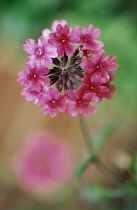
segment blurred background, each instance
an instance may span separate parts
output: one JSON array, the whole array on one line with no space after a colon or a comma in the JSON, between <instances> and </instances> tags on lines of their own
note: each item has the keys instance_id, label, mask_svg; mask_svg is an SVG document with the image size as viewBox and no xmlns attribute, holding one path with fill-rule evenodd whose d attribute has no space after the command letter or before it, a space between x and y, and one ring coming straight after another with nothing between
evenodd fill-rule
<instances>
[{"instance_id":1,"label":"blurred background","mask_svg":"<svg viewBox=\"0 0 137 210\"><path fill-rule=\"evenodd\" d=\"M30 131L34 131L38 129L44 129L52 131L56 135L60 135L70 146L73 150L74 165L82 161L85 156L85 150L82 133L80 128L78 116L73 118L66 114L61 113L53 119L48 116L44 116L42 108L37 106L32 102L27 102L20 94L22 87L17 82L17 73L21 70L25 69L24 61L27 55L22 51L22 45L28 37L37 40L44 28L49 28L54 20L66 19L70 27L77 25L84 27L89 24L94 24L95 28L100 28L101 32L100 40L104 42L107 55L116 55L118 58L117 62L120 66L116 71L117 79L113 82L117 86L118 92L114 95L112 100L105 100L100 104L95 105L97 109L97 114L93 116L89 116L87 119L91 133L99 131L107 124L114 120L117 125L105 146L101 155L102 160L121 177L124 183L130 172L129 167L129 160L137 151L137 135L136 130L137 116L136 107L137 103L136 92L136 83L137 73L136 75L137 54L136 3L132 0L91 0L93 1L85 0L24 0L2 0L0 4L0 44L1 48L0 53L0 151L0 210L55 210L110 209L109 203L113 209L121 209L122 202L118 198L115 203L113 198L110 203L110 201L96 205L92 205L93 196L88 203L81 195L81 191L84 187L97 182L103 183L107 186L113 187L112 183L93 165L88 168L81 179L77 179L74 175L61 192L56 195L50 197L42 196L24 191L19 185L11 163L16 153L22 146L24 139Z\"/></svg>"}]
</instances>

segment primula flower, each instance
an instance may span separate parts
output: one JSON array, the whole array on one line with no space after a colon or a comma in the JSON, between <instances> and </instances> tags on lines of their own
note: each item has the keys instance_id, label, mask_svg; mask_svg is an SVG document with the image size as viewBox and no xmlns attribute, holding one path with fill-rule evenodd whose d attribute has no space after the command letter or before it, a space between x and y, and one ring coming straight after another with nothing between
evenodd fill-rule
<instances>
[{"instance_id":1,"label":"primula flower","mask_svg":"<svg viewBox=\"0 0 137 210\"><path fill-rule=\"evenodd\" d=\"M72 29L72 33L76 40L75 43L81 45L86 49L93 50L97 50L101 49L104 45L102 41L96 41L95 39L99 37L100 35L100 31L97 27L97 29L94 29L94 26L91 24L90 24L84 28L84 32L82 34L82 30L80 26L75 26L73 30Z\"/></svg>"},{"instance_id":2,"label":"primula flower","mask_svg":"<svg viewBox=\"0 0 137 210\"><path fill-rule=\"evenodd\" d=\"M46 67L52 64L52 59L50 58L55 58L57 55L56 48L52 46L48 43L48 39L47 41L44 36L41 36L38 40L38 44L32 39L27 39L26 42L28 44L23 44L22 49L27 53L32 55L28 57L25 62L26 64L31 65L35 63L36 65L40 65L40 63L45 67Z\"/></svg>"},{"instance_id":3,"label":"primula flower","mask_svg":"<svg viewBox=\"0 0 137 210\"><path fill-rule=\"evenodd\" d=\"M37 92L36 90L32 90L31 88L23 88L21 94L23 96L25 96L25 98L27 101L31 101L34 100L36 105L38 101L38 97L39 99L40 95L43 95L48 88L45 86L41 86L41 90Z\"/></svg>"},{"instance_id":4,"label":"primula flower","mask_svg":"<svg viewBox=\"0 0 137 210\"><path fill-rule=\"evenodd\" d=\"M63 19L64 20L58 21L60 20L54 20L54 21L51 26L52 31L49 29L44 29L42 32L42 36L46 37L44 38L49 38L49 34L53 32L56 32L57 25L59 24L63 26L67 24L67 21Z\"/></svg>"},{"instance_id":5,"label":"primula flower","mask_svg":"<svg viewBox=\"0 0 137 210\"><path fill-rule=\"evenodd\" d=\"M21 186L27 190L33 191L44 192L51 192L53 193L65 185L67 181L71 178L72 174L72 166L73 168L72 159L72 154L68 145L64 141L50 133L46 131L41 131L41 130L29 134L25 140L25 145L18 152L14 160L14 166L17 177Z\"/></svg>"},{"instance_id":6,"label":"primula flower","mask_svg":"<svg viewBox=\"0 0 137 210\"><path fill-rule=\"evenodd\" d=\"M105 57L106 53L104 49L101 49L104 45L102 41L95 40L100 36L100 29L96 28L91 24L90 24L85 27L83 33L80 26L74 26L74 28L70 29L67 21L63 20L60 21L56 20L52 24L51 29L44 29L41 36L38 40L38 45L34 40L30 39L27 40L27 44L23 45L24 51L32 55L26 59L25 63L32 69L36 66L37 71L28 69L28 72L22 71L18 73L19 78L17 82L26 87L22 93L28 101L34 99L35 103L40 106L44 106L44 113L45 115L49 114L51 117L55 117L59 111L68 113L72 116L76 116L78 112L85 117L96 112L95 107L90 103L99 103L104 98L110 99L116 90L115 86L110 83L115 79L115 74L111 73L119 67L115 62L118 57L111 55ZM39 75L34 77L33 75Z\"/></svg>"},{"instance_id":7,"label":"primula flower","mask_svg":"<svg viewBox=\"0 0 137 210\"><path fill-rule=\"evenodd\" d=\"M48 84L49 86L50 82L50 79L46 76L49 72L49 69L45 68L42 66L39 67L35 66L32 67L28 65L26 65L26 67L28 70L28 72L24 71L19 72L18 75L19 76L21 77L18 80L18 82L22 85L24 85L25 84L30 90L40 92L43 84Z\"/></svg>"},{"instance_id":8,"label":"primula flower","mask_svg":"<svg viewBox=\"0 0 137 210\"><path fill-rule=\"evenodd\" d=\"M81 68L84 69L89 69L89 71L87 71L87 74L91 74L92 76L92 82L96 84L98 84L100 79L101 84L102 83L106 83L109 79L108 72L107 74L108 67L108 63L104 58L103 60L103 56L106 54L105 50L102 49L98 51L94 51L89 58L83 59L82 62Z\"/></svg>"},{"instance_id":9,"label":"primula flower","mask_svg":"<svg viewBox=\"0 0 137 210\"><path fill-rule=\"evenodd\" d=\"M91 100L93 102L98 102L98 96L97 98L94 94L90 93L83 93L84 91L83 92L83 87L80 87L79 90L78 90L74 93L71 91L67 91L66 93L68 100L73 101L69 103L68 102L67 111L72 117L77 115L78 111L81 112L79 113L85 117L87 117L89 113L94 114L96 113L96 110L94 106L90 104Z\"/></svg>"},{"instance_id":10,"label":"primula flower","mask_svg":"<svg viewBox=\"0 0 137 210\"><path fill-rule=\"evenodd\" d=\"M57 49L58 56L62 58L65 55L70 56L73 52L74 54L74 46L71 45L72 40L74 40L73 36L74 35L70 33L70 30L67 24L63 26L60 24L58 24L57 27L56 32L54 33L49 34L50 40L49 38L49 43L56 47Z\"/></svg>"},{"instance_id":11,"label":"primula flower","mask_svg":"<svg viewBox=\"0 0 137 210\"><path fill-rule=\"evenodd\" d=\"M51 117L55 117L58 113L58 110L62 112L65 112L66 110L66 106L67 106L66 102L66 98L64 96L60 95L59 96L59 92L58 89L54 88L50 88L45 91L45 93L41 94L38 98L38 100L37 104L41 106L47 106L44 109L44 114L47 115L49 114Z\"/></svg>"}]
</instances>

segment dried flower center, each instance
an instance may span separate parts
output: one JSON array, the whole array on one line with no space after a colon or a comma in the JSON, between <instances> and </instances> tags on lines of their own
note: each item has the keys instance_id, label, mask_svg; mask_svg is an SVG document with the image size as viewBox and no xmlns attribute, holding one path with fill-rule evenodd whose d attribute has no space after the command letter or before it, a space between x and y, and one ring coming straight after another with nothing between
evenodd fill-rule
<instances>
[{"instance_id":1,"label":"dried flower center","mask_svg":"<svg viewBox=\"0 0 137 210\"><path fill-rule=\"evenodd\" d=\"M82 59L79 55L79 49L76 49L75 51L69 59L68 56L64 55L60 60L58 58L54 58L52 59L55 66L51 69L50 70L49 75L50 81L50 85L56 84L55 85L56 87L59 91L60 93L63 89L64 91L71 90L76 90L78 85L78 81L81 82L81 78L83 77L83 71L80 66L81 62L81 58Z\"/></svg>"}]
</instances>

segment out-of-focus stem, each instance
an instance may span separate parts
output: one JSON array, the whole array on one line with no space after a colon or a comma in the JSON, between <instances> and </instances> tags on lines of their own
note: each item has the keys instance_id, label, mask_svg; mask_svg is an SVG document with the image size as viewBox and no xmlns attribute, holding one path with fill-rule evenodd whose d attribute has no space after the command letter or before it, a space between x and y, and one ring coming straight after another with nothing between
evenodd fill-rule
<instances>
[{"instance_id":1,"label":"out-of-focus stem","mask_svg":"<svg viewBox=\"0 0 137 210\"><path fill-rule=\"evenodd\" d=\"M92 141L89 130L86 119L84 118L79 114L79 118L80 124L84 139L85 145L88 151L89 149L92 150L93 148Z\"/></svg>"},{"instance_id":2,"label":"out-of-focus stem","mask_svg":"<svg viewBox=\"0 0 137 210\"><path fill-rule=\"evenodd\" d=\"M97 168L102 172L104 172L102 173L112 181L110 182L113 182L116 186L120 186L121 185L121 181L119 179L112 170L103 163L99 158L98 156L94 161L92 161ZM93 150L93 144L89 129L87 124L86 119L79 114L79 116L81 128L83 135L85 144L87 149Z\"/></svg>"}]
</instances>

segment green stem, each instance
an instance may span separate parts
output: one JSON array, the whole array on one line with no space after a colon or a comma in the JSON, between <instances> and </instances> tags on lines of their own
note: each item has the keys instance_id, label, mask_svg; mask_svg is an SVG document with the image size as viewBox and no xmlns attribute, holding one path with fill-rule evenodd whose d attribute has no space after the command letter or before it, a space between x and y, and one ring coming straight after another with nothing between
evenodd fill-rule
<instances>
[{"instance_id":1,"label":"green stem","mask_svg":"<svg viewBox=\"0 0 137 210\"><path fill-rule=\"evenodd\" d=\"M117 186L120 186L121 185L121 181L119 179L110 168L107 167L99 158L98 156L94 161L95 162L93 162L98 169L102 172L103 172L104 175L108 177L111 181L112 182ZM83 135L85 144L88 150L90 149L90 151L93 150L93 145L92 141L93 142L91 138L89 129L87 124L86 119L79 114L79 116L81 128ZM90 165L90 162L89 163Z\"/></svg>"},{"instance_id":2,"label":"green stem","mask_svg":"<svg viewBox=\"0 0 137 210\"><path fill-rule=\"evenodd\" d=\"M88 122L84 119L86 118L83 118L79 113L79 118L80 124L84 139L85 145L88 151L89 149L92 150L93 148L92 142L89 130L87 123Z\"/></svg>"}]
</instances>

